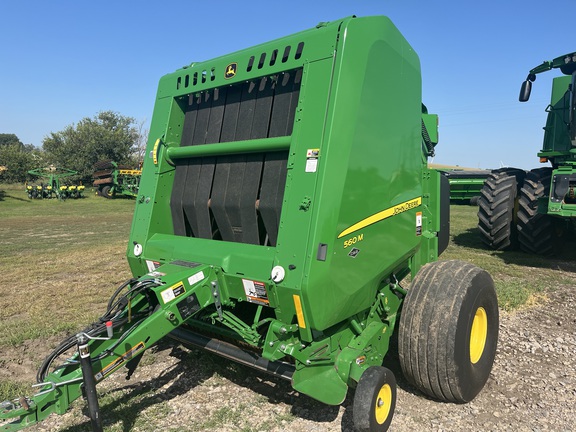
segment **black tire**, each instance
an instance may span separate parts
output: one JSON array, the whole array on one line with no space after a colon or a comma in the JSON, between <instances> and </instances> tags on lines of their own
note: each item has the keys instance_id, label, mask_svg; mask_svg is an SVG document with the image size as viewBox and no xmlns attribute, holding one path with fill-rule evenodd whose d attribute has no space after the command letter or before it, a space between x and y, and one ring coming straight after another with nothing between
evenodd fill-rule
<instances>
[{"instance_id":1,"label":"black tire","mask_svg":"<svg viewBox=\"0 0 576 432\"><path fill-rule=\"evenodd\" d=\"M461 403L469 402L478 394L487 381L494 361L498 339L499 319L497 299L492 278L487 272L471 264L456 260L430 263L421 269L412 283L404 302L399 324L398 341L399 360L405 377L411 384L424 393L441 401Z\"/></svg>"},{"instance_id":2,"label":"black tire","mask_svg":"<svg viewBox=\"0 0 576 432\"><path fill-rule=\"evenodd\" d=\"M478 203L479 207L478 214L478 226L482 241L491 248L497 250L513 249L517 246L515 216L516 199L525 174L523 170L513 169L500 169L492 172L485 180Z\"/></svg>"},{"instance_id":3,"label":"black tire","mask_svg":"<svg viewBox=\"0 0 576 432\"><path fill-rule=\"evenodd\" d=\"M478 206L479 201L480 197L479 196L475 196L470 199L470 203L468 203L472 206Z\"/></svg>"},{"instance_id":4,"label":"black tire","mask_svg":"<svg viewBox=\"0 0 576 432\"><path fill-rule=\"evenodd\" d=\"M110 193L111 189L111 187L107 185L107 186L102 187L101 194L103 197L108 198L112 198L113 195Z\"/></svg>"},{"instance_id":5,"label":"black tire","mask_svg":"<svg viewBox=\"0 0 576 432\"><path fill-rule=\"evenodd\" d=\"M526 252L535 254L546 255L552 255L559 243L554 224L554 219L548 215L538 213L538 200L542 197L549 196L551 183L552 168L541 168L530 171L527 176L521 189L518 210L518 238L521 249Z\"/></svg>"},{"instance_id":6,"label":"black tire","mask_svg":"<svg viewBox=\"0 0 576 432\"><path fill-rule=\"evenodd\" d=\"M353 404L353 420L355 429L359 432L382 432L387 431L392 421L396 403L396 381L392 372L387 368L380 366L371 366L362 374L356 388Z\"/></svg>"}]
</instances>

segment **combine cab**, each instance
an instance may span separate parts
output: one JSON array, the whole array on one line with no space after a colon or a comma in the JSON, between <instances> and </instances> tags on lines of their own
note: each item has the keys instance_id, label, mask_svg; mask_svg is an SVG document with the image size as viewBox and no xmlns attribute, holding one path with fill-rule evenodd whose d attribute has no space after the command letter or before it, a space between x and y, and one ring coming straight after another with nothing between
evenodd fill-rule
<instances>
[{"instance_id":1,"label":"combine cab","mask_svg":"<svg viewBox=\"0 0 576 432\"><path fill-rule=\"evenodd\" d=\"M350 388L355 389L353 416L358 431L386 431L390 425L396 402L396 383L393 373L383 365L393 333L398 332L399 359L406 377L414 386L436 399L461 403L472 400L487 381L497 348L498 310L492 279L485 271L462 261L437 262L438 255L447 247L449 236L449 187L447 179L426 165L437 139L437 119L422 106L420 64L415 52L387 17L346 18L281 39L184 68L160 79L147 152L129 241L128 260L134 277L117 290L101 320L68 340L48 358L39 372L38 395L6 403L0 418L18 418L4 430L16 430L56 412L63 412L72 400L85 394L94 431L103 428L94 386L124 365L131 374L141 353L165 336L207 350L290 381L294 389L327 404L342 404ZM53 371L52 362L71 346L79 352Z\"/></svg>"}]
</instances>

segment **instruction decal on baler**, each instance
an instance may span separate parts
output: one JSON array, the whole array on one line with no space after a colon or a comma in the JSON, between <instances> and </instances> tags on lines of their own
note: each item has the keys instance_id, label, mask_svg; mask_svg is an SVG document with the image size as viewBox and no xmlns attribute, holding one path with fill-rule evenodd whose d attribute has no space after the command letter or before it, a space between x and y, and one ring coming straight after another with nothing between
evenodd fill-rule
<instances>
[{"instance_id":1,"label":"instruction decal on baler","mask_svg":"<svg viewBox=\"0 0 576 432\"><path fill-rule=\"evenodd\" d=\"M416 234L417 236L421 236L422 234L422 212L417 212L416 215Z\"/></svg>"},{"instance_id":2,"label":"instruction decal on baler","mask_svg":"<svg viewBox=\"0 0 576 432\"><path fill-rule=\"evenodd\" d=\"M127 361L129 361L140 353L145 350L145 346L144 342L140 342L127 351L122 355L103 368L102 370L95 375L95 380L100 381L101 380L111 373Z\"/></svg>"},{"instance_id":3,"label":"instruction decal on baler","mask_svg":"<svg viewBox=\"0 0 576 432\"><path fill-rule=\"evenodd\" d=\"M177 283L168 288L161 292L161 296L165 304L168 303L186 292L184 285L182 281L181 281Z\"/></svg>"},{"instance_id":4,"label":"instruction decal on baler","mask_svg":"<svg viewBox=\"0 0 576 432\"><path fill-rule=\"evenodd\" d=\"M248 301L253 303L260 304L268 306L269 304L268 296L266 290L265 284L261 282L243 279L242 280L243 285L245 293Z\"/></svg>"},{"instance_id":5,"label":"instruction decal on baler","mask_svg":"<svg viewBox=\"0 0 576 432\"><path fill-rule=\"evenodd\" d=\"M352 225L340 233L337 238L341 238L361 229L393 216L400 214L420 206L422 202L422 197L417 197L376 213Z\"/></svg>"},{"instance_id":6,"label":"instruction decal on baler","mask_svg":"<svg viewBox=\"0 0 576 432\"><path fill-rule=\"evenodd\" d=\"M146 260L146 264L149 272L153 272L154 271L160 266L160 262L150 260Z\"/></svg>"},{"instance_id":7,"label":"instruction decal on baler","mask_svg":"<svg viewBox=\"0 0 576 432\"><path fill-rule=\"evenodd\" d=\"M307 158L306 163L305 172L309 173L316 172L317 170L318 161L320 149L308 149L307 152Z\"/></svg>"}]
</instances>

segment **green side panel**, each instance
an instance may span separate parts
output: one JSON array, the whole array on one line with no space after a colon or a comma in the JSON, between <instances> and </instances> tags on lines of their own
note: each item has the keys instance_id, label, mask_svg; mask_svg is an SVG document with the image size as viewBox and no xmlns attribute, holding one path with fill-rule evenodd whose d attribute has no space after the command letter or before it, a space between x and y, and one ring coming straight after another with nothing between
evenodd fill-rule
<instances>
[{"instance_id":1,"label":"green side panel","mask_svg":"<svg viewBox=\"0 0 576 432\"><path fill-rule=\"evenodd\" d=\"M404 211L346 234L347 229L369 218L421 197L421 88L419 59L388 18L376 17L350 21L346 27L337 54L324 139L321 146L317 172L312 174L319 177L312 206L313 215L305 274L302 281L303 301L310 324L317 329L325 329L347 317L369 307L373 301L378 283L418 249L420 240L416 233L416 214L420 208L403 207Z\"/></svg>"}]
</instances>

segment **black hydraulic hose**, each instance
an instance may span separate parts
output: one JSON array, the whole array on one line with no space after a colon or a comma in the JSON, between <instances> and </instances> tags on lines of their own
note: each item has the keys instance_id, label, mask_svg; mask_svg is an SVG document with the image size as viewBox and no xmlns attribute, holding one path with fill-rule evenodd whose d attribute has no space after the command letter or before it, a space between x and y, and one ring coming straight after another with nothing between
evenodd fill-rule
<instances>
[{"instance_id":1,"label":"black hydraulic hose","mask_svg":"<svg viewBox=\"0 0 576 432\"><path fill-rule=\"evenodd\" d=\"M129 279L117 288L108 302L106 313L100 317L98 321L85 328L81 333L85 333L92 336L106 332L106 321L113 321L113 327L115 328L126 323L127 319L116 320L117 315L121 313L131 299L138 294L153 286L158 286L158 281L151 279L142 280L136 283L136 279ZM36 378L38 383L43 383L48 373L53 362L60 356L75 346L77 342L77 335L72 335L67 338L45 358L38 370ZM65 364L57 367L57 370L72 364L78 364L78 361L69 361ZM126 294L117 299L121 291L128 286L131 287ZM146 314L149 314L152 308L151 304ZM147 293L144 293L149 300Z\"/></svg>"}]
</instances>

